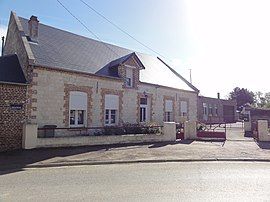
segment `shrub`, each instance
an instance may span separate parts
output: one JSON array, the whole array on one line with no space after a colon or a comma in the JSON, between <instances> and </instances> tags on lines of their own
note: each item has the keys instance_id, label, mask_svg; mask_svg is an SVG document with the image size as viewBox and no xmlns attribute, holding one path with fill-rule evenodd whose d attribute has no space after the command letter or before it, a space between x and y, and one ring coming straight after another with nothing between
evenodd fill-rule
<instances>
[{"instance_id":1,"label":"shrub","mask_svg":"<svg viewBox=\"0 0 270 202\"><path fill-rule=\"evenodd\" d=\"M106 126L104 129L104 135L124 135L125 133L124 129L122 128L110 126Z\"/></svg>"}]
</instances>

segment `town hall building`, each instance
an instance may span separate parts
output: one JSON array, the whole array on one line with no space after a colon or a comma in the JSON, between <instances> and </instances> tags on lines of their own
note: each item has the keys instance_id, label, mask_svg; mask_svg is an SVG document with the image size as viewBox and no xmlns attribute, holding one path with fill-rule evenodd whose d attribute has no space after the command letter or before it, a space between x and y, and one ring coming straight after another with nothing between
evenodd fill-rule
<instances>
[{"instance_id":1,"label":"town hall building","mask_svg":"<svg viewBox=\"0 0 270 202\"><path fill-rule=\"evenodd\" d=\"M164 61L160 58L141 53L78 35L40 23L37 17L32 15L30 19L22 18L11 12L7 35L4 48L4 56L15 56L18 60L26 80L26 100L21 102L24 106L25 112L24 122L36 123L40 129L46 125L55 125L59 127L88 127L119 126L126 123L149 123L154 122L160 125L164 122L178 122L197 119L197 99L199 90L186 80Z\"/></svg>"}]
</instances>

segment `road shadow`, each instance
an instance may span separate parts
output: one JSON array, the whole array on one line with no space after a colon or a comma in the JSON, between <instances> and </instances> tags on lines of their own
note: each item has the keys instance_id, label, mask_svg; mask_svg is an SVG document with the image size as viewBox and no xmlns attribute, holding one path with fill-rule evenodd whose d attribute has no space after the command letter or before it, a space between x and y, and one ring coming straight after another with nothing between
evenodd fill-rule
<instances>
[{"instance_id":1,"label":"road shadow","mask_svg":"<svg viewBox=\"0 0 270 202\"><path fill-rule=\"evenodd\" d=\"M251 131L247 131L244 133L244 137L248 137L253 138L253 135Z\"/></svg>"},{"instance_id":2,"label":"road shadow","mask_svg":"<svg viewBox=\"0 0 270 202\"><path fill-rule=\"evenodd\" d=\"M192 144L190 143L194 142L194 140L178 140L174 142L163 142L155 143L148 147L149 148L157 148L164 147L169 145L184 144Z\"/></svg>"},{"instance_id":3,"label":"road shadow","mask_svg":"<svg viewBox=\"0 0 270 202\"><path fill-rule=\"evenodd\" d=\"M256 141L257 144L261 149L270 150L270 142L264 142Z\"/></svg>"},{"instance_id":4,"label":"road shadow","mask_svg":"<svg viewBox=\"0 0 270 202\"><path fill-rule=\"evenodd\" d=\"M134 146L147 145L151 145L148 143L143 143L141 144L116 144L112 145L90 146L71 147L61 148L44 148L29 150L19 150L4 152L0 152L0 176L11 173L23 171L26 166L32 164L40 162L58 157L66 157L80 154L89 153L98 151L103 151L105 152L111 149L129 149L126 147Z\"/></svg>"}]
</instances>

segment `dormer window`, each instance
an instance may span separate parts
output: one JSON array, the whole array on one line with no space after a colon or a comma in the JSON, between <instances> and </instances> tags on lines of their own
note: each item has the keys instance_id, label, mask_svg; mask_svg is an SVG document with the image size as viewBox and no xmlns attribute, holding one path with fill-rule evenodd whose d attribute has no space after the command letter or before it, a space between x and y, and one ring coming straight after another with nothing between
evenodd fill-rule
<instances>
[{"instance_id":1,"label":"dormer window","mask_svg":"<svg viewBox=\"0 0 270 202\"><path fill-rule=\"evenodd\" d=\"M129 87L133 87L133 70L130 68L126 68L126 86Z\"/></svg>"}]
</instances>

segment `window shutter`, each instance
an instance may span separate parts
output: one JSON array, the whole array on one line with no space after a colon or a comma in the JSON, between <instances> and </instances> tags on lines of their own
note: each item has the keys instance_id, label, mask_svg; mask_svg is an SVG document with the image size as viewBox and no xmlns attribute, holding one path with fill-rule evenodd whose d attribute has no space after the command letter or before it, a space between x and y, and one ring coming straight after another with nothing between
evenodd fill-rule
<instances>
[{"instance_id":1,"label":"window shutter","mask_svg":"<svg viewBox=\"0 0 270 202\"><path fill-rule=\"evenodd\" d=\"M168 112L172 112L173 110L173 101L171 100L166 100L165 103L165 111Z\"/></svg>"},{"instance_id":2,"label":"window shutter","mask_svg":"<svg viewBox=\"0 0 270 202\"><path fill-rule=\"evenodd\" d=\"M126 68L126 76L127 78L131 78L132 80L133 74L133 70L130 68Z\"/></svg>"},{"instance_id":3,"label":"window shutter","mask_svg":"<svg viewBox=\"0 0 270 202\"><path fill-rule=\"evenodd\" d=\"M187 109L188 105L187 107L187 101L181 101L180 104L181 113L187 113Z\"/></svg>"},{"instance_id":4,"label":"window shutter","mask_svg":"<svg viewBox=\"0 0 270 202\"><path fill-rule=\"evenodd\" d=\"M107 94L109 95L105 95L105 109L111 109L118 110L119 106L119 96L115 95L113 95Z\"/></svg>"},{"instance_id":5,"label":"window shutter","mask_svg":"<svg viewBox=\"0 0 270 202\"><path fill-rule=\"evenodd\" d=\"M69 107L70 105L70 110L86 110L87 108L87 94L83 92L73 91L71 92L70 93L70 100Z\"/></svg>"}]
</instances>

